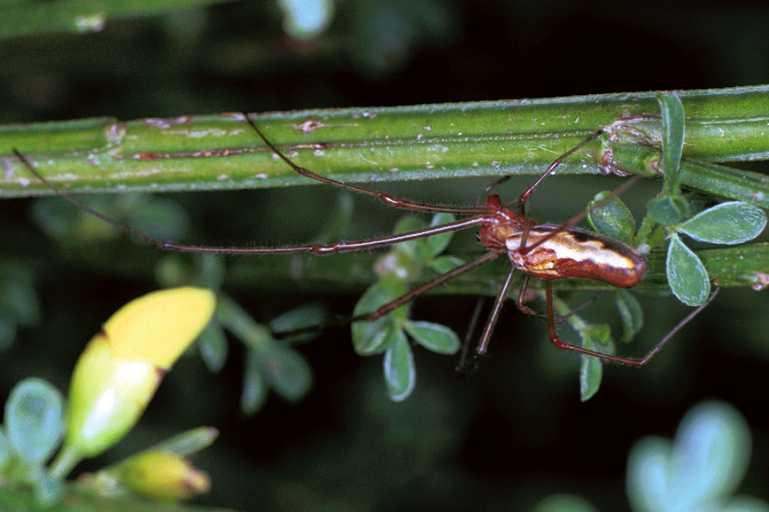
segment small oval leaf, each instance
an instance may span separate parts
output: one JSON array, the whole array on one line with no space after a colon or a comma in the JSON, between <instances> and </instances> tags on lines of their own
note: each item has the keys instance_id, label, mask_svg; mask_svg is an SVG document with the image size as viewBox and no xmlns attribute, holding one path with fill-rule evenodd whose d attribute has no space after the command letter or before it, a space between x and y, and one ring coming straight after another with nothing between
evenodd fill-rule
<instances>
[{"instance_id":1,"label":"small oval leaf","mask_svg":"<svg viewBox=\"0 0 769 512\"><path fill-rule=\"evenodd\" d=\"M666 439L655 437L646 437L637 442L631 450L628 458L627 481L626 485L628 497L634 511L643 512L652 512L670 510L674 504L673 489L673 478L671 465L672 453L672 443Z\"/></svg>"},{"instance_id":2,"label":"small oval leaf","mask_svg":"<svg viewBox=\"0 0 769 512\"><path fill-rule=\"evenodd\" d=\"M459 339L455 332L447 326L439 324L421 321L410 321L405 323L405 328L408 334L418 343L427 349L435 353L451 355L456 353L459 349L461 344Z\"/></svg>"},{"instance_id":3,"label":"small oval leaf","mask_svg":"<svg viewBox=\"0 0 769 512\"><path fill-rule=\"evenodd\" d=\"M352 323L351 328L354 350L360 355L368 355L380 353L386 348L383 344L387 329L392 322L391 315L396 314L400 317L406 318L408 311L407 306L402 306L392 313L374 321L358 321ZM391 301L407 292L407 283L401 280L392 278L385 278L378 281L367 289L356 305L353 312L354 316L362 315L376 311L379 307Z\"/></svg>"},{"instance_id":4,"label":"small oval leaf","mask_svg":"<svg viewBox=\"0 0 769 512\"><path fill-rule=\"evenodd\" d=\"M636 297L632 293L627 290L617 290L615 303L621 318L623 327L623 331L621 341L628 344L642 328L644 320L642 308Z\"/></svg>"},{"instance_id":5,"label":"small oval leaf","mask_svg":"<svg viewBox=\"0 0 769 512\"><path fill-rule=\"evenodd\" d=\"M308 363L295 349L279 342L271 342L260 359L262 366L262 373L269 384L280 396L290 401L298 401L309 391L312 385L312 371Z\"/></svg>"},{"instance_id":6,"label":"small oval leaf","mask_svg":"<svg viewBox=\"0 0 769 512\"><path fill-rule=\"evenodd\" d=\"M719 204L701 212L677 227L677 231L681 232L696 240L715 244L732 245L743 243L753 239L762 233L767 223L767 218L765 213L762 209L745 202L735 201Z\"/></svg>"},{"instance_id":7,"label":"small oval leaf","mask_svg":"<svg viewBox=\"0 0 769 512\"><path fill-rule=\"evenodd\" d=\"M426 227L426 223L419 217L412 215L408 215L399 219L393 231L393 234L399 234L419 230ZM394 244L394 251L406 255L410 258L413 259L417 257L420 251L419 246L425 241L420 239Z\"/></svg>"},{"instance_id":8,"label":"small oval leaf","mask_svg":"<svg viewBox=\"0 0 769 512\"><path fill-rule=\"evenodd\" d=\"M632 243L635 232L636 226L635 218L630 210L620 198L614 192L604 191L595 195L593 199L588 205L587 212L587 219L593 230L599 233L622 241L629 244Z\"/></svg>"},{"instance_id":9,"label":"small oval leaf","mask_svg":"<svg viewBox=\"0 0 769 512\"><path fill-rule=\"evenodd\" d=\"M681 509L697 510L697 505L732 494L739 485L747 469L750 457L751 444L749 427L740 413L725 402L706 402L698 405L689 411L681 422L676 434L671 467L676 479L676 487L680 494L679 505L692 505Z\"/></svg>"},{"instance_id":10,"label":"small oval leaf","mask_svg":"<svg viewBox=\"0 0 769 512\"><path fill-rule=\"evenodd\" d=\"M690 306L698 306L704 304L710 294L710 281L708 273L699 257L681 241L677 234L672 234L666 260L666 270L668 282L672 291L679 301Z\"/></svg>"},{"instance_id":11,"label":"small oval leaf","mask_svg":"<svg viewBox=\"0 0 769 512\"><path fill-rule=\"evenodd\" d=\"M258 411L264 403L266 398L268 389L265 381L261 373L261 366L260 355L256 349L250 348L247 351L246 362L244 372L243 387L241 397L241 409L245 415L252 415Z\"/></svg>"},{"instance_id":12,"label":"small oval leaf","mask_svg":"<svg viewBox=\"0 0 769 512\"><path fill-rule=\"evenodd\" d=\"M454 269L465 263L463 259L453 256L448 255L444 256L441 256L434 259L429 262L428 265L432 270L439 274L442 274Z\"/></svg>"},{"instance_id":13,"label":"small oval leaf","mask_svg":"<svg viewBox=\"0 0 769 512\"><path fill-rule=\"evenodd\" d=\"M5 416L7 435L14 452L23 459L34 464L42 464L51 454L58 444L63 430L62 409L62 398L59 392L48 383L40 379L31 378L23 381L14 387L6 403Z\"/></svg>"},{"instance_id":14,"label":"small oval leaf","mask_svg":"<svg viewBox=\"0 0 769 512\"><path fill-rule=\"evenodd\" d=\"M402 330L398 329L393 332L394 339L386 351L384 359L384 374L388 392L390 399L394 401L401 401L408 397L414 389L416 378L413 356L411 348L405 335Z\"/></svg>"},{"instance_id":15,"label":"small oval leaf","mask_svg":"<svg viewBox=\"0 0 769 512\"><path fill-rule=\"evenodd\" d=\"M216 319L212 319L202 332L198 340L198 347L202 359L208 369L214 373L218 373L223 367L226 361L228 353L228 347L225 335L221 325Z\"/></svg>"},{"instance_id":16,"label":"small oval leaf","mask_svg":"<svg viewBox=\"0 0 769 512\"><path fill-rule=\"evenodd\" d=\"M275 318L270 323L270 327L274 333L281 333L313 327L321 327L327 316L326 308L320 303L308 303L281 314Z\"/></svg>"}]
</instances>

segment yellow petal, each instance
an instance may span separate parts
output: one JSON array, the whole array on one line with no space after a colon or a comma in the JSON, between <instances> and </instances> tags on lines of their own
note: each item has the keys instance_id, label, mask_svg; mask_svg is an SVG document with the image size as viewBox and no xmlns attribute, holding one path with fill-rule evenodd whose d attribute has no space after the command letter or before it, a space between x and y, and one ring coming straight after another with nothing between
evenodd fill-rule
<instances>
[{"instance_id":1,"label":"yellow petal","mask_svg":"<svg viewBox=\"0 0 769 512\"><path fill-rule=\"evenodd\" d=\"M207 289L188 287L181 287L149 293L130 302L115 313L104 325L104 330L111 346L113 355L117 358L149 361L164 369L168 369L184 350L200 333L210 320L215 308L215 295Z\"/></svg>"}]
</instances>

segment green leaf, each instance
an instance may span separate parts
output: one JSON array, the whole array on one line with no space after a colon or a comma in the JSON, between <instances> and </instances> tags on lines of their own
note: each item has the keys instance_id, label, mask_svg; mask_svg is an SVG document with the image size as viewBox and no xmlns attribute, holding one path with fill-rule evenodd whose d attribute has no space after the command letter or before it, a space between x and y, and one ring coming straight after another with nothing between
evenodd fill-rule
<instances>
[{"instance_id":1,"label":"green leaf","mask_svg":"<svg viewBox=\"0 0 769 512\"><path fill-rule=\"evenodd\" d=\"M666 439L655 437L646 437L635 444L631 450L628 460L627 479L627 493L634 512L660 512L670 510L675 510L671 494L674 493L671 462L673 448L671 442Z\"/></svg>"},{"instance_id":2,"label":"green leaf","mask_svg":"<svg viewBox=\"0 0 769 512\"><path fill-rule=\"evenodd\" d=\"M215 441L219 434L218 429L211 427L198 427L175 435L154 445L146 450L164 451L171 452L182 457L187 457L196 453L210 446Z\"/></svg>"},{"instance_id":3,"label":"green leaf","mask_svg":"<svg viewBox=\"0 0 769 512\"><path fill-rule=\"evenodd\" d=\"M672 93L657 94L657 98L661 111L663 132L662 143L662 169L664 174L665 186L666 195L675 196L679 195L680 177L680 164L682 156L685 134L685 117L684 108L681 101L677 95Z\"/></svg>"},{"instance_id":4,"label":"green leaf","mask_svg":"<svg viewBox=\"0 0 769 512\"><path fill-rule=\"evenodd\" d=\"M657 223L666 226L680 223L689 216L690 210L686 199L680 196L668 196L664 195L653 199L647 203L647 213L649 217Z\"/></svg>"},{"instance_id":5,"label":"green leaf","mask_svg":"<svg viewBox=\"0 0 769 512\"><path fill-rule=\"evenodd\" d=\"M297 401L305 396L312 386L312 371L305 359L294 349L280 342L272 342L260 357L262 368L262 373L271 388L286 400Z\"/></svg>"},{"instance_id":6,"label":"green leaf","mask_svg":"<svg viewBox=\"0 0 769 512\"><path fill-rule=\"evenodd\" d=\"M567 494L555 494L546 498L535 507L533 512L597 512L597 509L585 499L575 495Z\"/></svg>"},{"instance_id":7,"label":"green leaf","mask_svg":"<svg viewBox=\"0 0 769 512\"><path fill-rule=\"evenodd\" d=\"M198 282L205 287L214 290L218 290L222 285L226 270L222 256L211 254L199 254L196 259L196 263L199 270L199 275Z\"/></svg>"},{"instance_id":8,"label":"green leaf","mask_svg":"<svg viewBox=\"0 0 769 512\"><path fill-rule=\"evenodd\" d=\"M198 340L198 345L201 357L209 370L214 373L218 373L223 367L226 361L228 353L228 345L221 324L214 318L206 327L201 334Z\"/></svg>"},{"instance_id":9,"label":"green leaf","mask_svg":"<svg viewBox=\"0 0 769 512\"><path fill-rule=\"evenodd\" d=\"M464 260L454 256L447 255L445 256L440 256L428 262L428 266L434 271L439 274L445 273L465 263Z\"/></svg>"},{"instance_id":10,"label":"green leaf","mask_svg":"<svg viewBox=\"0 0 769 512\"><path fill-rule=\"evenodd\" d=\"M15 323L24 326L29 326L38 323L40 316L40 309L38 296L34 288L31 275L25 275L24 269L20 267L11 271L21 274L16 276L11 275L5 276L0 276L0 311L5 311L11 316Z\"/></svg>"},{"instance_id":11,"label":"green leaf","mask_svg":"<svg viewBox=\"0 0 769 512\"><path fill-rule=\"evenodd\" d=\"M750 434L746 422L737 411L727 404L719 402L705 402L690 410L682 421L673 444L664 439L656 438L645 438L638 442L631 451L628 463L627 484L629 498L635 512L652 512L672 510L691 511L723 511L719 504L737 488L746 471L750 454Z\"/></svg>"},{"instance_id":12,"label":"green leaf","mask_svg":"<svg viewBox=\"0 0 769 512\"><path fill-rule=\"evenodd\" d=\"M401 328L393 331L394 339L387 349L384 359L384 374L388 392L390 399L394 401L401 401L405 399L410 395L414 388L416 380L416 375L412 351L407 339Z\"/></svg>"},{"instance_id":13,"label":"green leaf","mask_svg":"<svg viewBox=\"0 0 769 512\"><path fill-rule=\"evenodd\" d=\"M441 354L455 354L459 349L461 344L459 338L453 330L446 326L439 324L422 321L409 321L404 324L406 332L418 343L430 351Z\"/></svg>"},{"instance_id":14,"label":"green leaf","mask_svg":"<svg viewBox=\"0 0 769 512\"><path fill-rule=\"evenodd\" d=\"M628 344L642 328L644 321L643 311L639 302L633 293L626 290L618 290L616 293L615 303L621 318L623 327L623 331L621 341Z\"/></svg>"},{"instance_id":15,"label":"green leaf","mask_svg":"<svg viewBox=\"0 0 769 512\"><path fill-rule=\"evenodd\" d=\"M671 237L666 260L666 272L669 285L675 296L683 303L690 306L698 306L706 302L710 294L710 280L707 271L698 256L681 241L675 232Z\"/></svg>"},{"instance_id":16,"label":"green leaf","mask_svg":"<svg viewBox=\"0 0 769 512\"><path fill-rule=\"evenodd\" d=\"M216 317L224 328L233 334L247 346L252 348L259 349L272 341L271 333L266 327L258 323L244 310L233 300L224 294L219 294Z\"/></svg>"},{"instance_id":17,"label":"green leaf","mask_svg":"<svg viewBox=\"0 0 769 512\"><path fill-rule=\"evenodd\" d=\"M762 233L767 223L767 218L765 213L762 209L744 202L735 201L722 203L701 212L676 228L676 230L683 233L696 240L716 244L733 245L743 243L753 239Z\"/></svg>"},{"instance_id":18,"label":"green leaf","mask_svg":"<svg viewBox=\"0 0 769 512\"><path fill-rule=\"evenodd\" d=\"M409 307L405 305L385 316L374 321L362 321L354 322L351 326L353 345L356 352L360 355L370 355L383 352L385 348L384 343L387 330L391 323L393 318L406 319ZM375 311L381 306L406 293L408 289L406 282L393 278L385 278L378 281L367 289L356 305L353 312L354 316L361 315Z\"/></svg>"},{"instance_id":19,"label":"green leaf","mask_svg":"<svg viewBox=\"0 0 769 512\"><path fill-rule=\"evenodd\" d=\"M4 351L11 347L14 343L17 331L17 324L10 314L0 311L0 351Z\"/></svg>"},{"instance_id":20,"label":"green leaf","mask_svg":"<svg viewBox=\"0 0 769 512\"><path fill-rule=\"evenodd\" d=\"M24 460L34 464L42 464L52 453L58 444L63 430L62 409L62 398L59 392L45 381L35 378L30 378L23 381L15 386L6 402L5 411L6 431L13 451Z\"/></svg>"},{"instance_id":21,"label":"green leaf","mask_svg":"<svg viewBox=\"0 0 769 512\"><path fill-rule=\"evenodd\" d=\"M327 317L327 312L325 306L320 303L309 303L290 310L276 317L270 323L271 330L275 333L283 333L313 327L320 327L325 321Z\"/></svg>"},{"instance_id":22,"label":"green leaf","mask_svg":"<svg viewBox=\"0 0 769 512\"><path fill-rule=\"evenodd\" d=\"M751 450L750 432L746 421L734 408L723 402L706 402L698 405L688 412L679 426L674 443L672 462L672 470L675 477L675 487L679 493L678 505L690 504L689 510L696 510L698 504L718 499L733 493L743 478L747 469ZM687 507L676 507L686 511Z\"/></svg>"},{"instance_id":23,"label":"green leaf","mask_svg":"<svg viewBox=\"0 0 769 512\"><path fill-rule=\"evenodd\" d=\"M598 392L602 380L603 368L602 361L596 357L585 355L581 355L581 361L579 378L580 384L580 398L583 403L591 398ZM582 346L587 349L596 350L592 341L583 341Z\"/></svg>"},{"instance_id":24,"label":"green leaf","mask_svg":"<svg viewBox=\"0 0 769 512\"><path fill-rule=\"evenodd\" d=\"M413 231L425 228L427 224L420 218L413 215L407 215L400 218L393 231L394 234L399 234ZM416 259L419 255L420 252L419 247L423 242L423 240L414 240L393 245L393 250L396 252L407 255L410 259Z\"/></svg>"},{"instance_id":25,"label":"green leaf","mask_svg":"<svg viewBox=\"0 0 769 512\"><path fill-rule=\"evenodd\" d=\"M161 240L178 240L184 238L189 229L189 220L183 207L175 201L146 195L138 196L129 194L125 199L139 204L130 204L123 206L128 213L123 216L128 224L138 229L144 231Z\"/></svg>"},{"instance_id":26,"label":"green leaf","mask_svg":"<svg viewBox=\"0 0 769 512\"><path fill-rule=\"evenodd\" d=\"M624 242L628 244L632 243L635 232L636 226L635 218L630 210L625 204L615 193L608 191L603 191L595 195L592 201L588 204L587 211L588 213L587 218L593 230L599 233Z\"/></svg>"},{"instance_id":27,"label":"green leaf","mask_svg":"<svg viewBox=\"0 0 769 512\"><path fill-rule=\"evenodd\" d=\"M453 236L454 232L450 232L442 234L435 235L425 239L421 245L420 258L423 262L433 259L445 250L449 244ZM434 215L430 224L431 227L447 224L456 220L455 216L449 213L438 213Z\"/></svg>"},{"instance_id":28,"label":"green leaf","mask_svg":"<svg viewBox=\"0 0 769 512\"><path fill-rule=\"evenodd\" d=\"M262 369L261 365L260 356L256 349L250 348L247 351L246 363L244 370L243 388L241 398L241 409L245 415L252 415L258 411L263 405L266 399L268 389L264 378L261 373Z\"/></svg>"}]
</instances>

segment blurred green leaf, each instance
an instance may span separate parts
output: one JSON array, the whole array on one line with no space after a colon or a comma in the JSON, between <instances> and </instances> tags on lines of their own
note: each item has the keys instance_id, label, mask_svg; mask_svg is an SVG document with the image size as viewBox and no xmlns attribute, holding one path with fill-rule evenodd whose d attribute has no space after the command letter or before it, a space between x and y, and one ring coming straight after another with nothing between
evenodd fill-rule
<instances>
[{"instance_id":1,"label":"blurred green leaf","mask_svg":"<svg viewBox=\"0 0 769 512\"><path fill-rule=\"evenodd\" d=\"M308 303L288 311L274 318L270 323L270 329L275 333L284 333L296 330L314 327L321 328L327 317L327 311L323 303ZM316 333L307 333L310 337L314 337Z\"/></svg>"},{"instance_id":2,"label":"blurred green leaf","mask_svg":"<svg viewBox=\"0 0 769 512\"><path fill-rule=\"evenodd\" d=\"M690 504L696 509L697 504L714 500L720 500L734 492L743 478L748 466L751 442L749 429L743 417L734 408L723 402L705 402L694 407L686 415L679 426L674 443L672 466L674 477L673 487L677 495L676 505Z\"/></svg>"},{"instance_id":3,"label":"blurred green leaf","mask_svg":"<svg viewBox=\"0 0 769 512\"><path fill-rule=\"evenodd\" d=\"M40 308L38 295L34 287L34 277L30 268L20 264L7 266L0 269L0 312L6 312L10 314L15 322L23 326L30 326L38 323L40 316Z\"/></svg>"},{"instance_id":4,"label":"blurred green leaf","mask_svg":"<svg viewBox=\"0 0 769 512\"><path fill-rule=\"evenodd\" d=\"M52 453L58 444L63 430L62 412L63 408L62 398L59 392L45 381L35 378L28 378L17 384L11 392L5 407L5 426L9 441L15 453L24 460L34 464L42 464Z\"/></svg>"},{"instance_id":5,"label":"blurred green leaf","mask_svg":"<svg viewBox=\"0 0 769 512\"><path fill-rule=\"evenodd\" d=\"M647 202L647 215L657 223L666 226L680 223L689 216L690 210L687 202L685 198L678 196L667 196L663 195Z\"/></svg>"},{"instance_id":6,"label":"blurred green leaf","mask_svg":"<svg viewBox=\"0 0 769 512\"><path fill-rule=\"evenodd\" d=\"M232 299L225 295L219 293L216 317L224 328L229 331L249 347L257 349L263 348L267 344L271 342L272 338L268 329L264 326L258 323Z\"/></svg>"},{"instance_id":7,"label":"blurred green leaf","mask_svg":"<svg viewBox=\"0 0 769 512\"><path fill-rule=\"evenodd\" d=\"M404 324L406 332L418 343L427 349L435 353L451 355L456 353L459 349L461 344L459 339L455 332L447 326L435 323L420 321L409 321Z\"/></svg>"},{"instance_id":8,"label":"blurred green leaf","mask_svg":"<svg viewBox=\"0 0 769 512\"><path fill-rule=\"evenodd\" d=\"M671 462L673 447L671 442L665 439L656 437L646 437L635 444L631 450L628 461L627 478L627 493L634 512L661 512L669 510L672 479L673 480Z\"/></svg>"},{"instance_id":9,"label":"blurred green leaf","mask_svg":"<svg viewBox=\"0 0 769 512\"><path fill-rule=\"evenodd\" d=\"M423 219L414 215L406 215L399 219L393 231L393 234L399 234L419 230L425 228L426 224ZM424 242L424 240L418 239L396 244L393 247L394 252L399 252L406 255L411 259L416 259L419 255L419 248Z\"/></svg>"},{"instance_id":10,"label":"blurred green leaf","mask_svg":"<svg viewBox=\"0 0 769 512\"><path fill-rule=\"evenodd\" d=\"M192 455L208 447L215 441L219 434L218 429L211 427L199 427L175 435L150 447L146 450L164 451L168 451L180 456L185 457Z\"/></svg>"},{"instance_id":11,"label":"blurred green leaf","mask_svg":"<svg viewBox=\"0 0 769 512\"><path fill-rule=\"evenodd\" d=\"M585 499L575 495L567 494L556 494L548 497L542 501L534 508L533 512L597 512L597 509Z\"/></svg>"},{"instance_id":12,"label":"blurred green leaf","mask_svg":"<svg viewBox=\"0 0 769 512\"><path fill-rule=\"evenodd\" d=\"M215 318L205 328L197 341L201 357L209 370L214 373L218 373L223 367L226 361L228 353L228 347L226 338L221 325Z\"/></svg>"},{"instance_id":13,"label":"blurred green leaf","mask_svg":"<svg viewBox=\"0 0 769 512\"><path fill-rule=\"evenodd\" d=\"M619 290L616 292L615 303L621 317L623 329L621 341L628 344L642 328L644 322L643 309L634 294L627 290Z\"/></svg>"},{"instance_id":14,"label":"blurred green leaf","mask_svg":"<svg viewBox=\"0 0 769 512\"><path fill-rule=\"evenodd\" d=\"M305 396L312 386L312 370L304 358L294 349L279 342L272 342L260 356L260 361L263 375L269 386L285 399L291 401L297 401Z\"/></svg>"},{"instance_id":15,"label":"blurred green leaf","mask_svg":"<svg viewBox=\"0 0 769 512\"><path fill-rule=\"evenodd\" d=\"M17 325L15 320L9 314L5 313L0 310L0 352L6 350L12 346L15 340L17 329Z\"/></svg>"},{"instance_id":16,"label":"blurred green leaf","mask_svg":"<svg viewBox=\"0 0 769 512\"><path fill-rule=\"evenodd\" d=\"M628 244L632 243L636 228L635 218L630 210L620 198L615 193L608 191L604 191L596 194L587 207L587 218L593 230L609 237L620 240Z\"/></svg>"},{"instance_id":17,"label":"blurred green leaf","mask_svg":"<svg viewBox=\"0 0 769 512\"><path fill-rule=\"evenodd\" d=\"M334 0L279 0L278 5L284 10L284 21L283 26L285 31L293 37L301 39L309 39L318 35L330 24L334 13Z\"/></svg>"},{"instance_id":18,"label":"blurred green leaf","mask_svg":"<svg viewBox=\"0 0 769 512\"><path fill-rule=\"evenodd\" d=\"M696 306L704 304L710 294L710 281L707 271L698 256L681 241L676 233L671 236L666 259L666 272L669 285L675 296L683 303L690 306Z\"/></svg>"},{"instance_id":19,"label":"blurred green leaf","mask_svg":"<svg viewBox=\"0 0 769 512\"><path fill-rule=\"evenodd\" d=\"M443 252L448 246L453 236L452 232L436 235L424 239L418 247L421 249L419 256L422 261L428 261L434 258ZM449 213L438 213L433 216L430 225L432 227L447 224L456 220L455 216Z\"/></svg>"},{"instance_id":20,"label":"blurred green leaf","mask_svg":"<svg viewBox=\"0 0 769 512\"><path fill-rule=\"evenodd\" d=\"M362 321L354 322L351 326L353 345L358 355L368 355L380 353L386 348L383 344L389 326L391 322L391 315L396 314L398 318L406 318L408 311L408 306L403 306L388 315L373 321ZM391 278L385 278L378 281L367 289L357 303L353 311L354 317L375 311L381 306L406 293L408 289L406 282L402 280Z\"/></svg>"},{"instance_id":21,"label":"blurred green leaf","mask_svg":"<svg viewBox=\"0 0 769 512\"><path fill-rule=\"evenodd\" d=\"M440 256L428 262L428 266L434 271L439 274L445 273L465 263L464 260L454 256L446 255L444 256Z\"/></svg>"},{"instance_id":22,"label":"blurred green leaf","mask_svg":"<svg viewBox=\"0 0 769 512\"><path fill-rule=\"evenodd\" d=\"M410 395L414 388L416 380L416 373L414 363L412 350L405 335L401 329L393 330L393 341L388 347L384 359L384 372L388 393L392 401L401 401L405 399Z\"/></svg>"},{"instance_id":23,"label":"blurred green leaf","mask_svg":"<svg viewBox=\"0 0 769 512\"><path fill-rule=\"evenodd\" d=\"M727 502L730 494L736 489L747 469L750 453L750 435L747 425L739 413L727 404L720 402L705 402L691 409L682 421L672 445L666 440L652 437L643 439L636 444L631 451L628 464L628 495L635 512L660 512L672 510L689 511L721 511L725 509L719 504Z\"/></svg>"},{"instance_id":24,"label":"blurred green leaf","mask_svg":"<svg viewBox=\"0 0 769 512\"><path fill-rule=\"evenodd\" d=\"M218 290L222 285L226 270L222 256L211 254L199 254L196 259L196 263L199 270L199 276L198 280L200 284L207 288L214 290Z\"/></svg>"},{"instance_id":25,"label":"blurred green leaf","mask_svg":"<svg viewBox=\"0 0 769 512\"><path fill-rule=\"evenodd\" d=\"M683 105L679 97L673 93L660 93L656 95L661 110L663 132L662 141L662 169L664 174L665 192L668 196L678 196L680 183L680 164L683 152L685 133L685 114Z\"/></svg>"},{"instance_id":26,"label":"blurred green leaf","mask_svg":"<svg viewBox=\"0 0 769 512\"><path fill-rule=\"evenodd\" d=\"M258 411L263 405L266 399L268 389L265 380L262 375L262 368L259 354L256 349L250 348L247 349L246 360L244 368L243 386L241 398L241 409L245 415L252 415Z\"/></svg>"},{"instance_id":27,"label":"blurred green leaf","mask_svg":"<svg viewBox=\"0 0 769 512\"><path fill-rule=\"evenodd\" d=\"M762 233L767 223L766 214L762 209L744 202L734 201L719 204L701 212L676 228L677 232L682 232L696 240L716 244L733 245L743 243L753 239Z\"/></svg>"}]
</instances>

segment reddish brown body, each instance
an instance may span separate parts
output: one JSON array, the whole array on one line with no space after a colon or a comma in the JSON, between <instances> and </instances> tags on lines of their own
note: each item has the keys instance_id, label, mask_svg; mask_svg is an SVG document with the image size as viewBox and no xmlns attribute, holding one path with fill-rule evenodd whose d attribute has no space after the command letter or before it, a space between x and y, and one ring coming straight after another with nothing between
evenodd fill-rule
<instances>
[{"instance_id":1,"label":"reddish brown body","mask_svg":"<svg viewBox=\"0 0 769 512\"><path fill-rule=\"evenodd\" d=\"M533 221L501 206L498 195L491 195L487 200L487 205L498 210L496 223L484 225L480 231L480 241L486 248L499 253L507 253L509 259L514 266L527 274L546 280L566 278L584 278L602 281L617 287L633 287L640 282L646 272L646 263L643 257L624 243L583 230L575 228L563 229L555 224L536 225ZM521 246L524 235L526 239L522 250Z\"/></svg>"}]
</instances>

